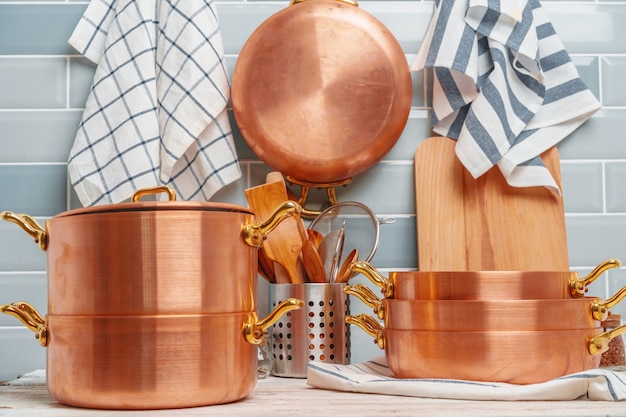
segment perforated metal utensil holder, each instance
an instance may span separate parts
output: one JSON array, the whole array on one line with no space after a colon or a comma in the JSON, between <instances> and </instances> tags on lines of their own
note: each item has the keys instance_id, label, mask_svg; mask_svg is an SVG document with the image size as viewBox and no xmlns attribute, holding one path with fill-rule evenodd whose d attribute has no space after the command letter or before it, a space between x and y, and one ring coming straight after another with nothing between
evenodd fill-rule
<instances>
[{"instance_id":1,"label":"perforated metal utensil holder","mask_svg":"<svg viewBox=\"0 0 626 417\"><path fill-rule=\"evenodd\" d=\"M287 298L294 297L304 300L303 308L285 313L270 329L270 348L274 361L271 375L283 377L307 378L307 362L314 361L342 364L348 364L350 359L349 328L345 322L345 317L349 314L348 296L343 291L345 284L310 283L312 284L269 284L269 303L271 308Z\"/></svg>"}]
</instances>

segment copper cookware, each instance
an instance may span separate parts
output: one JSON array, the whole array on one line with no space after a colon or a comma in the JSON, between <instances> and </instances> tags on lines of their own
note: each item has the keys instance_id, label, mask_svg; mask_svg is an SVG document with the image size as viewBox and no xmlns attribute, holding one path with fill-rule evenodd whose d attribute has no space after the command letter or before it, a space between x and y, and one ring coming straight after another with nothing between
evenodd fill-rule
<instances>
[{"instance_id":1,"label":"copper cookware","mask_svg":"<svg viewBox=\"0 0 626 417\"><path fill-rule=\"evenodd\" d=\"M626 325L611 332L604 332L598 327L574 330L516 331L430 331L385 329L369 315L348 316L345 321L360 327L373 337L380 348L385 350L388 366L398 378L433 378L528 384L544 382L561 376L598 367L602 352L607 350L609 340L626 331Z\"/></svg>"},{"instance_id":2,"label":"copper cookware","mask_svg":"<svg viewBox=\"0 0 626 417\"><path fill-rule=\"evenodd\" d=\"M270 167L285 174L288 180L302 186L301 198L305 200L309 187L328 187L330 200L334 200L334 186L347 184L355 176L375 165L393 146L400 136L408 119L412 97L412 82L406 55L392 33L378 20L363 10L352 0L292 0L289 6L271 16L257 27L241 49L232 76L232 101L234 116L244 139L258 157Z\"/></svg>"},{"instance_id":3,"label":"copper cookware","mask_svg":"<svg viewBox=\"0 0 626 417\"><path fill-rule=\"evenodd\" d=\"M384 320L385 328L397 330L470 331L493 331L514 330L519 331L584 329L600 327L600 322L608 317L608 311L626 296L626 287L605 302L597 297L585 297L577 299L501 300L424 300L380 299L367 287L361 284L356 284L344 288L344 292L356 296L373 310L378 317Z\"/></svg>"},{"instance_id":4,"label":"copper cookware","mask_svg":"<svg viewBox=\"0 0 626 417\"><path fill-rule=\"evenodd\" d=\"M265 319L259 320L254 312L210 314L145 315L137 316L47 315L45 320L26 302L0 306L0 311L15 316L36 332L41 344L47 347L47 387L52 396L62 403L80 407L110 409L155 409L189 407L227 403L243 398L254 388L257 380L257 345L263 341L264 333L283 313L302 307L302 300L288 299L281 304Z\"/></svg>"},{"instance_id":5,"label":"copper cookware","mask_svg":"<svg viewBox=\"0 0 626 417\"><path fill-rule=\"evenodd\" d=\"M176 201L173 190L163 187L135 192L132 202L73 210L58 215L47 221L44 229L30 216L8 212L1 213L0 217L16 223L33 236L43 250L47 251L48 295L48 314L65 315L195 314L252 311L256 309L257 279L257 252L267 234L282 220L289 216L299 216L300 208L296 202L287 202L264 223L257 224L253 213L246 208L222 203ZM168 193L169 201L140 201L145 195Z\"/></svg>"},{"instance_id":6,"label":"copper cookware","mask_svg":"<svg viewBox=\"0 0 626 417\"><path fill-rule=\"evenodd\" d=\"M398 299L451 300L478 300L559 299L584 297L588 285L609 269L619 267L622 263L616 259L608 259L599 265L587 276L580 278L576 272L541 271L438 271L434 272L418 271L392 272L387 279L369 263L361 261L351 264L351 270L361 273L378 286L385 297Z\"/></svg>"}]
</instances>

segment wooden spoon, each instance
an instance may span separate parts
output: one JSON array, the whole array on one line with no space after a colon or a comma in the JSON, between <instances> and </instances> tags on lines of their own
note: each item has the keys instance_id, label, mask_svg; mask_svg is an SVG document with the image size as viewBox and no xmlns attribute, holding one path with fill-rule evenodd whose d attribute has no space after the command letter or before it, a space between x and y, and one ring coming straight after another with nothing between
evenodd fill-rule
<instances>
[{"instance_id":1,"label":"wooden spoon","mask_svg":"<svg viewBox=\"0 0 626 417\"><path fill-rule=\"evenodd\" d=\"M302 241L302 258L306 274L310 282L318 283L322 283L326 282L324 266L319 254L313 243L309 240L304 223L301 221L299 224L299 228Z\"/></svg>"},{"instance_id":2,"label":"wooden spoon","mask_svg":"<svg viewBox=\"0 0 626 417\"><path fill-rule=\"evenodd\" d=\"M350 267L352 263L357 261L359 256L358 249L355 248L348 254L340 268L335 281L337 283L344 283L348 281L351 277L353 273Z\"/></svg>"}]
</instances>

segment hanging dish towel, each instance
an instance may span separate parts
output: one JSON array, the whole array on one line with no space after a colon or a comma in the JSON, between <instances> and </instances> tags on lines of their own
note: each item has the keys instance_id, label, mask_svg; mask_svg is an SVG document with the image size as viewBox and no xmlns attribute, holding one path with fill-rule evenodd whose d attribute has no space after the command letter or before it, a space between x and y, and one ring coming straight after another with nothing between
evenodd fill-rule
<instances>
[{"instance_id":1,"label":"hanging dish towel","mask_svg":"<svg viewBox=\"0 0 626 417\"><path fill-rule=\"evenodd\" d=\"M307 383L314 387L340 391L446 399L478 400L520 401L529 400L542 401L559 400L564 401L582 399L605 401L626 401L626 366L613 370L598 368L561 377L543 383L523 385L440 379L396 379L387 365L385 357L381 356L362 363L347 365L338 365L320 362L308 362Z\"/></svg>"},{"instance_id":2,"label":"hanging dish towel","mask_svg":"<svg viewBox=\"0 0 626 417\"><path fill-rule=\"evenodd\" d=\"M545 186L560 194L559 187L543 164L539 156L544 151L558 143L588 119L600 108L600 104L580 78L575 67L538 0L436 0L434 15L425 38L411 69L434 68L432 129L441 135L457 139L456 155L475 179L497 164L509 184L516 187Z\"/></svg>"},{"instance_id":3,"label":"hanging dish towel","mask_svg":"<svg viewBox=\"0 0 626 417\"><path fill-rule=\"evenodd\" d=\"M175 189L182 200L207 200L217 191L241 176L229 119L226 110L230 89L216 10L213 0L91 0L68 42L87 58L97 64L93 83L69 159L68 167L71 183L84 206L119 202L127 199L139 188L167 185Z\"/></svg>"}]
</instances>

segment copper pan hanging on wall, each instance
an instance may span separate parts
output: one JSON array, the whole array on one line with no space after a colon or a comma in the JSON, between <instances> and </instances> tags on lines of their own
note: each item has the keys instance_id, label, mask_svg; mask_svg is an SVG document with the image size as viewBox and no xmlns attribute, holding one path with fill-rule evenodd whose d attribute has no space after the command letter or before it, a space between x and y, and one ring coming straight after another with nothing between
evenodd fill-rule
<instances>
[{"instance_id":1,"label":"copper pan hanging on wall","mask_svg":"<svg viewBox=\"0 0 626 417\"><path fill-rule=\"evenodd\" d=\"M231 97L235 119L245 141L259 158L273 169L282 172L288 180L301 186L300 204L304 204L309 187L327 188L330 203L334 204L334 187L349 183L353 177L374 166L396 143L406 124L412 100L412 83L407 58L395 37L382 23L351 0L292 0L289 6L269 17L251 35L241 50L233 72Z\"/></svg>"}]
</instances>

